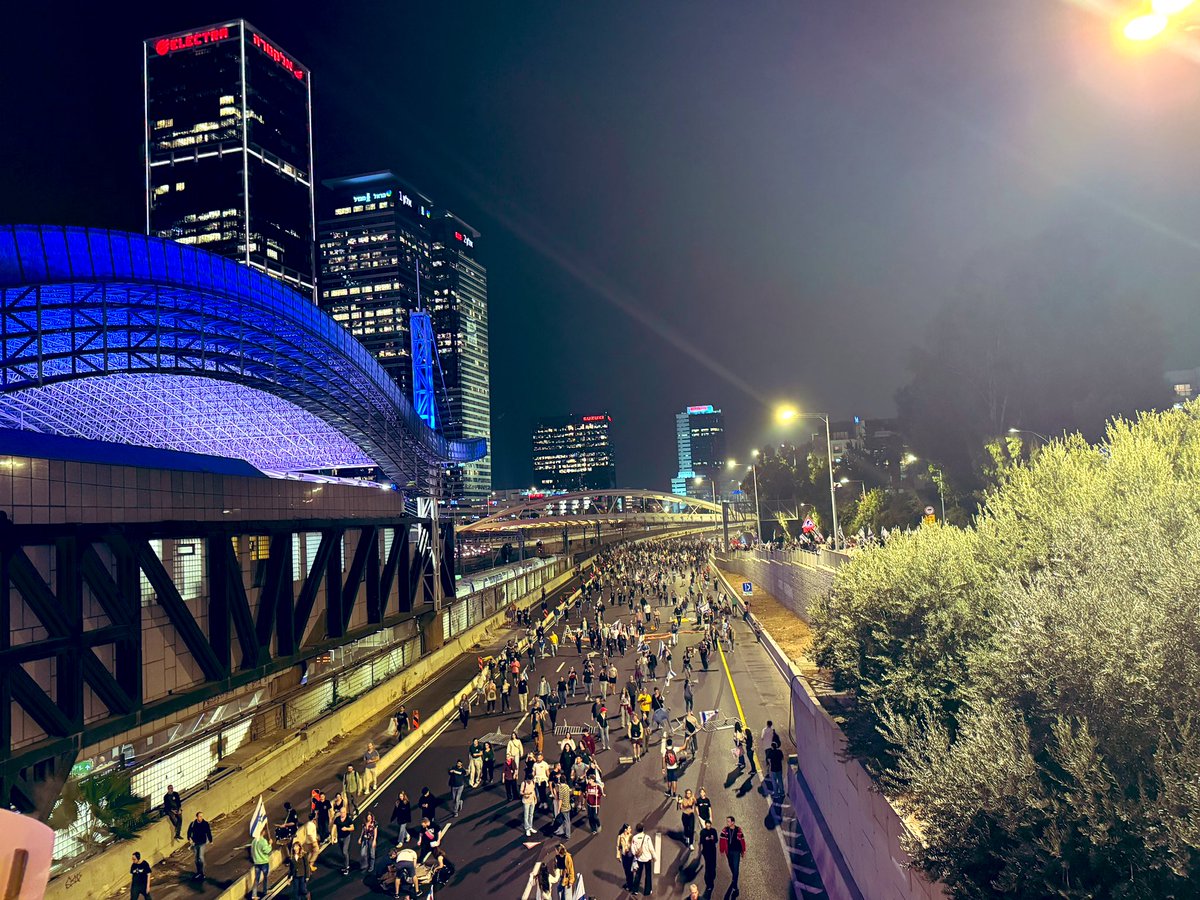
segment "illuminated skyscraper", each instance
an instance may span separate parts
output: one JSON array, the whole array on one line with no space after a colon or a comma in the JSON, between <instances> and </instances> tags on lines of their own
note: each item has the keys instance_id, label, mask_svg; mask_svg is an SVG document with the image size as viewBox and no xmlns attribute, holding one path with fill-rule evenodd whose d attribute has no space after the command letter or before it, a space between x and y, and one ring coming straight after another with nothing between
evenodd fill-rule
<instances>
[{"instance_id":1,"label":"illuminated skyscraper","mask_svg":"<svg viewBox=\"0 0 1200 900\"><path fill-rule=\"evenodd\" d=\"M440 368L434 374L438 426L448 438L468 435L490 439L490 396L486 270L475 255L479 232L445 210L435 210L427 197L391 172L386 171L324 180L319 229L320 305L371 351L409 397L413 398L410 316L417 308L418 272L422 308L431 314ZM446 470L441 497L448 503L483 504L491 491L491 454L483 460Z\"/></svg>"},{"instance_id":2,"label":"illuminated skyscraper","mask_svg":"<svg viewBox=\"0 0 1200 900\"><path fill-rule=\"evenodd\" d=\"M676 437L679 473L672 480L672 493L706 499L714 497L714 484L716 484L716 495L719 500L726 459L723 413L711 405L690 406L676 416Z\"/></svg>"},{"instance_id":3,"label":"illuminated skyscraper","mask_svg":"<svg viewBox=\"0 0 1200 900\"><path fill-rule=\"evenodd\" d=\"M597 414L559 416L540 419L536 422L532 437L532 449L534 486L549 491L601 490L616 487L615 463L611 433L612 419L606 412Z\"/></svg>"},{"instance_id":4,"label":"illuminated skyscraper","mask_svg":"<svg viewBox=\"0 0 1200 900\"><path fill-rule=\"evenodd\" d=\"M310 71L246 21L238 19L145 41L144 84L147 233L201 247L274 275L311 297L314 285L314 210Z\"/></svg>"}]
</instances>

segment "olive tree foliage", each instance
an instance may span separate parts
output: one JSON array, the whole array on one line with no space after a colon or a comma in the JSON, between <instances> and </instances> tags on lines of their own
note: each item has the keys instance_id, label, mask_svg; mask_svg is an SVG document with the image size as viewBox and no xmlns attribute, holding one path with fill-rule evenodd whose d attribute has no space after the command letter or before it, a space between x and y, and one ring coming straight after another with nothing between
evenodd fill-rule
<instances>
[{"instance_id":1,"label":"olive tree foliage","mask_svg":"<svg viewBox=\"0 0 1200 900\"><path fill-rule=\"evenodd\" d=\"M815 620L819 658L857 698L847 728L893 800L918 822L921 839L910 846L915 864L946 883L957 897L1165 898L1199 896L1200 875L1200 405L1111 424L1100 446L1071 436L1036 452L1030 462L1005 468L971 528L929 527L861 555L839 573Z\"/></svg>"}]
</instances>

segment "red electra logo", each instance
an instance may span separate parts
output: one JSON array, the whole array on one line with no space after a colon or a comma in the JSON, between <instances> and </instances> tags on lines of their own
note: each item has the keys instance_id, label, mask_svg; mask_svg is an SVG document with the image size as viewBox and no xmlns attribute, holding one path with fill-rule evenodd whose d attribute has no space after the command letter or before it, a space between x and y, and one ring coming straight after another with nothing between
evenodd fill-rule
<instances>
[{"instance_id":1,"label":"red electra logo","mask_svg":"<svg viewBox=\"0 0 1200 900\"><path fill-rule=\"evenodd\" d=\"M603 415L593 415L591 416L584 416L582 419L583 422L593 422L604 421L607 417Z\"/></svg>"},{"instance_id":2,"label":"red electra logo","mask_svg":"<svg viewBox=\"0 0 1200 900\"><path fill-rule=\"evenodd\" d=\"M222 27L169 38L159 38L154 45L157 55L163 56L176 51L186 49L191 49L228 39L230 35L228 27Z\"/></svg>"},{"instance_id":3,"label":"red electra logo","mask_svg":"<svg viewBox=\"0 0 1200 900\"><path fill-rule=\"evenodd\" d=\"M290 58L259 35L252 33L252 41L255 47L260 49L282 67L293 75L297 79L301 81L304 77L304 70Z\"/></svg>"},{"instance_id":4,"label":"red electra logo","mask_svg":"<svg viewBox=\"0 0 1200 900\"><path fill-rule=\"evenodd\" d=\"M457 241L464 242L467 247L473 247L474 245L473 240L462 233L457 231L453 233Z\"/></svg>"}]
</instances>

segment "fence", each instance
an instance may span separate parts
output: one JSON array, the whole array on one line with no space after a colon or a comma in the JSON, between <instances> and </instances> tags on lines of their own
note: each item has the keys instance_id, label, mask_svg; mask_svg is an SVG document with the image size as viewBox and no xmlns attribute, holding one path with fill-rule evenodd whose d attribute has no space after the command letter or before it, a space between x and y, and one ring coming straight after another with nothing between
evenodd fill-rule
<instances>
[{"instance_id":1,"label":"fence","mask_svg":"<svg viewBox=\"0 0 1200 900\"><path fill-rule=\"evenodd\" d=\"M384 630L340 651L340 669L323 673L289 696L271 700L265 686L214 707L190 722L174 724L153 738L162 749L135 760L130 745L118 746L109 754L83 761L89 771L83 778L96 777L122 767L130 776L132 794L156 804L156 791L169 782L184 796L215 781L236 765L236 751L272 735L293 733L387 681L417 660L424 652L421 635L401 637L404 632L416 630L407 622ZM539 565L512 571L505 580L453 601L442 610L446 641L468 630L507 605L567 571L569 562L560 558L548 558ZM55 872L78 864L104 848L94 841L96 826L90 807L80 802L74 823L55 832Z\"/></svg>"}]
</instances>

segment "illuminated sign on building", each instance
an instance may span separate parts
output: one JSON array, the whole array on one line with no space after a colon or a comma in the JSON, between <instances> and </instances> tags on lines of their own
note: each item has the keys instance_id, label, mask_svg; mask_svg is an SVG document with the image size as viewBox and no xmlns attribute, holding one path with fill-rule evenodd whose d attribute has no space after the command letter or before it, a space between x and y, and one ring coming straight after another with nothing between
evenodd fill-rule
<instances>
[{"instance_id":1,"label":"illuminated sign on building","mask_svg":"<svg viewBox=\"0 0 1200 900\"><path fill-rule=\"evenodd\" d=\"M304 79L304 70L289 57L258 34L252 33L252 43L283 68L292 74L296 79Z\"/></svg>"},{"instance_id":2,"label":"illuminated sign on building","mask_svg":"<svg viewBox=\"0 0 1200 900\"><path fill-rule=\"evenodd\" d=\"M697 406L691 406L687 407L687 414L705 414L714 412L714 408L710 403L709 405Z\"/></svg>"},{"instance_id":3,"label":"illuminated sign on building","mask_svg":"<svg viewBox=\"0 0 1200 900\"><path fill-rule=\"evenodd\" d=\"M456 239L464 243L468 247L474 247L473 240L462 233L455 231L454 235Z\"/></svg>"},{"instance_id":4,"label":"illuminated sign on building","mask_svg":"<svg viewBox=\"0 0 1200 900\"><path fill-rule=\"evenodd\" d=\"M581 417L583 422L594 422L605 421L607 417L603 415L593 415Z\"/></svg>"},{"instance_id":5,"label":"illuminated sign on building","mask_svg":"<svg viewBox=\"0 0 1200 900\"><path fill-rule=\"evenodd\" d=\"M392 198L394 192L390 190L378 192L369 192L352 196L352 202L357 203L365 203L386 200ZM397 202L409 207L413 206L413 200L401 191L396 196Z\"/></svg>"},{"instance_id":6,"label":"illuminated sign on building","mask_svg":"<svg viewBox=\"0 0 1200 900\"><path fill-rule=\"evenodd\" d=\"M174 37L166 37L158 39L154 45L157 55L164 56L179 50L192 49L228 39L230 35L228 27L221 27L186 34Z\"/></svg>"}]
</instances>

